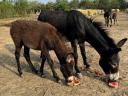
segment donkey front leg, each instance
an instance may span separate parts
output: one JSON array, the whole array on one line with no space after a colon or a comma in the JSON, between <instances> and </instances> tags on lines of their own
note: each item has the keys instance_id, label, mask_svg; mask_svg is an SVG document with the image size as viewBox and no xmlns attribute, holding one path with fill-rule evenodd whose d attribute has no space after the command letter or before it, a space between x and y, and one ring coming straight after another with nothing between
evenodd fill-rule
<instances>
[{"instance_id":1,"label":"donkey front leg","mask_svg":"<svg viewBox=\"0 0 128 96\"><path fill-rule=\"evenodd\" d=\"M77 45L75 41L72 41L71 44L72 47L74 52L75 65L75 69L78 76L78 77L82 77L82 75L78 67L78 62L77 64L78 60L77 47Z\"/></svg>"},{"instance_id":2,"label":"donkey front leg","mask_svg":"<svg viewBox=\"0 0 128 96\"><path fill-rule=\"evenodd\" d=\"M42 57L41 55L42 60L40 70L40 74L43 78L44 76L44 64L46 60L46 58L42 53L41 51L41 53Z\"/></svg>"},{"instance_id":3,"label":"donkey front leg","mask_svg":"<svg viewBox=\"0 0 128 96\"><path fill-rule=\"evenodd\" d=\"M91 67L90 66L87 61L86 56L85 47L84 43L80 43L80 45L79 43L80 49L84 63L85 67L87 68Z\"/></svg>"},{"instance_id":4,"label":"donkey front leg","mask_svg":"<svg viewBox=\"0 0 128 96\"><path fill-rule=\"evenodd\" d=\"M60 79L57 75L57 74L54 69L54 65L53 61L50 56L49 52L45 49L44 49L43 48L42 53L46 58L51 69L53 74L53 77L57 80L55 81L60 82ZM44 65L40 66L43 67L43 66ZM44 51L45 50L45 53Z\"/></svg>"}]
</instances>

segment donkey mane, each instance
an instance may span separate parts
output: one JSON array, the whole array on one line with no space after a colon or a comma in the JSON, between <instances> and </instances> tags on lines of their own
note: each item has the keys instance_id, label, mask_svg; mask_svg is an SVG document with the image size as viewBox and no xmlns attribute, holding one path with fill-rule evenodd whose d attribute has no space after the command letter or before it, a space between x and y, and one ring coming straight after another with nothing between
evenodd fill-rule
<instances>
[{"instance_id":1,"label":"donkey mane","mask_svg":"<svg viewBox=\"0 0 128 96\"><path fill-rule=\"evenodd\" d=\"M95 27L97 28L100 33L104 38L104 40L105 38L107 42L108 41L109 46L113 48L116 48L117 47L114 41L110 36L109 38L108 30L105 28L104 27L102 22L94 21L91 19L90 20Z\"/></svg>"}]
</instances>

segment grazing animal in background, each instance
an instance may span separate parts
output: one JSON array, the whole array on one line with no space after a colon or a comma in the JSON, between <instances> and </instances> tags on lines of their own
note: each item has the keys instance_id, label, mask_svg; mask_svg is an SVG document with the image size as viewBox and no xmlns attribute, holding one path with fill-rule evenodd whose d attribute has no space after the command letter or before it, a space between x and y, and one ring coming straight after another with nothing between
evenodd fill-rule
<instances>
[{"instance_id":1,"label":"grazing animal in background","mask_svg":"<svg viewBox=\"0 0 128 96\"><path fill-rule=\"evenodd\" d=\"M113 12L112 14L112 18L114 22L114 25L117 24L117 12Z\"/></svg>"},{"instance_id":2,"label":"grazing animal in background","mask_svg":"<svg viewBox=\"0 0 128 96\"><path fill-rule=\"evenodd\" d=\"M111 28L112 24L112 19L113 15L111 9L109 10L105 10L104 13L105 24L108 28L109 25Z\"/></svg>"},{"instance_id":3,"label":"grazing animal in background","mask_svg":"<svg viewBox=\"0 0 128 96\"><path fill-rule=\"evenodd\" d=\"M11 27L10 32L12 38L15 45L15 57L17 62L18 70L20 77L22 74L22 73L20 65L20 60L19 62L20 56L20 52L23 45L24 47L24 56L30 67L33 72L37 73L37 71L33 65L30 59L29 51L30 47L31 49L40 50L41 50L42 54L42 62L40 70L41 75L45 74L43 72L44 63L46 60L47 58L48 64L49 64L53 74L53 77L56 79L57 83L60 79L57 75L57 74L54 69L54 63L50 56L49 52L50 50L54 50L60 62L60 68L62 73L66 80L67 80L68 77L74 74L73 68L74 66L74 57L72 52L68 50L66 46L65 46L63 42L57 34L57 30L51 25L47 23L45 23L38 21L30 21L22 20L18 20L14 22L13 22Z\"/></svg>"},{"instance_id":4,"label":"grazing animal in background","mask_svg":"<svg viewBox=\"0 0 128 96\"><path fill-rule=\"evenodd\" d=\"M105 74L109 74L109 79L113 79L114 80L119 78L119 58L118 54L121 50L121 48L127 40L126 38L125 38L121 40L116 44L115 43L106 33L107 32L104 28L102 23L94 21L91 20L84 16L81 12L75 10L67 11L69 12L63 11L54 11L42 10L38 18L39 21L47 22L51 24L57 28L60 33L68 39L71 43L72 47L74 51L75 61L75 69L77 73L80 73L80 71L77 64L78 57L77 52L77 41L80 47L80 48L84 63L85 66L88 67L90 66L86 60L86 55L84 43L86 41L91 44L98 53L99 53L100 57L99 63Z\"/></svg>"}]
</instances>

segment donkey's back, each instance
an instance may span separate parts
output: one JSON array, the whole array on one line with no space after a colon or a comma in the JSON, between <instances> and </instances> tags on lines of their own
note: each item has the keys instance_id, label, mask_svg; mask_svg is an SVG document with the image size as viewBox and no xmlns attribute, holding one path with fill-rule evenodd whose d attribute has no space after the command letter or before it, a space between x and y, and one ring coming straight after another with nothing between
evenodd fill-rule
<instances>
[{"instance_id":1,"label":"donkey's back","mask_svg":"<svg viewBox=\"0 0 128 96\"><path fill-rule=\"evenodd\" d=\"M40 50L41 48L41 44L39 43L42 43L46 41L50 43L51 41L51 47L53 43L53 40L54 42L57 38L58 40L58 35L56 35L56 29L51 25L47 23L45 23L38 21L32 21L22 20L18 20L14 22L13 21L12 26L10 30L10 33L15 44L17 46L21 45L21 43L26 46L33 49Z\"/></svg>"}]
</instances>

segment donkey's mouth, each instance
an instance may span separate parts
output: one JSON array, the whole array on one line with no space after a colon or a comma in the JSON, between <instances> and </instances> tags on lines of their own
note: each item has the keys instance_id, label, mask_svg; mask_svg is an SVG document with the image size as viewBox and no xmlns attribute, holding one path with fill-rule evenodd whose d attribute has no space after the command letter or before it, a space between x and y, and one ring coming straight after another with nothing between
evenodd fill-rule
<instances>
[{"instance_id":1,"label":"donkey's mouth","mask_svg":"<svg viewBox=\"0 0 128 96\"><path fill-rule=\"evenodd\" d=\"M105 75L108 77L110 81L115 81L119 79L119 72L115 72L117 73L112 73Z\"/></svg>"},{"instance_id":2,"label":"donkey's mouth","mask_svg":"<svg viewBox=\"0 0 128 96\"><path fill-rule=\"evenodd\" d=\"M68 77L68 80L67 85L72 86L76 86L80 84L80 80L76 77L75 76L72 76Z\"/></svg>"}]
</instances>

